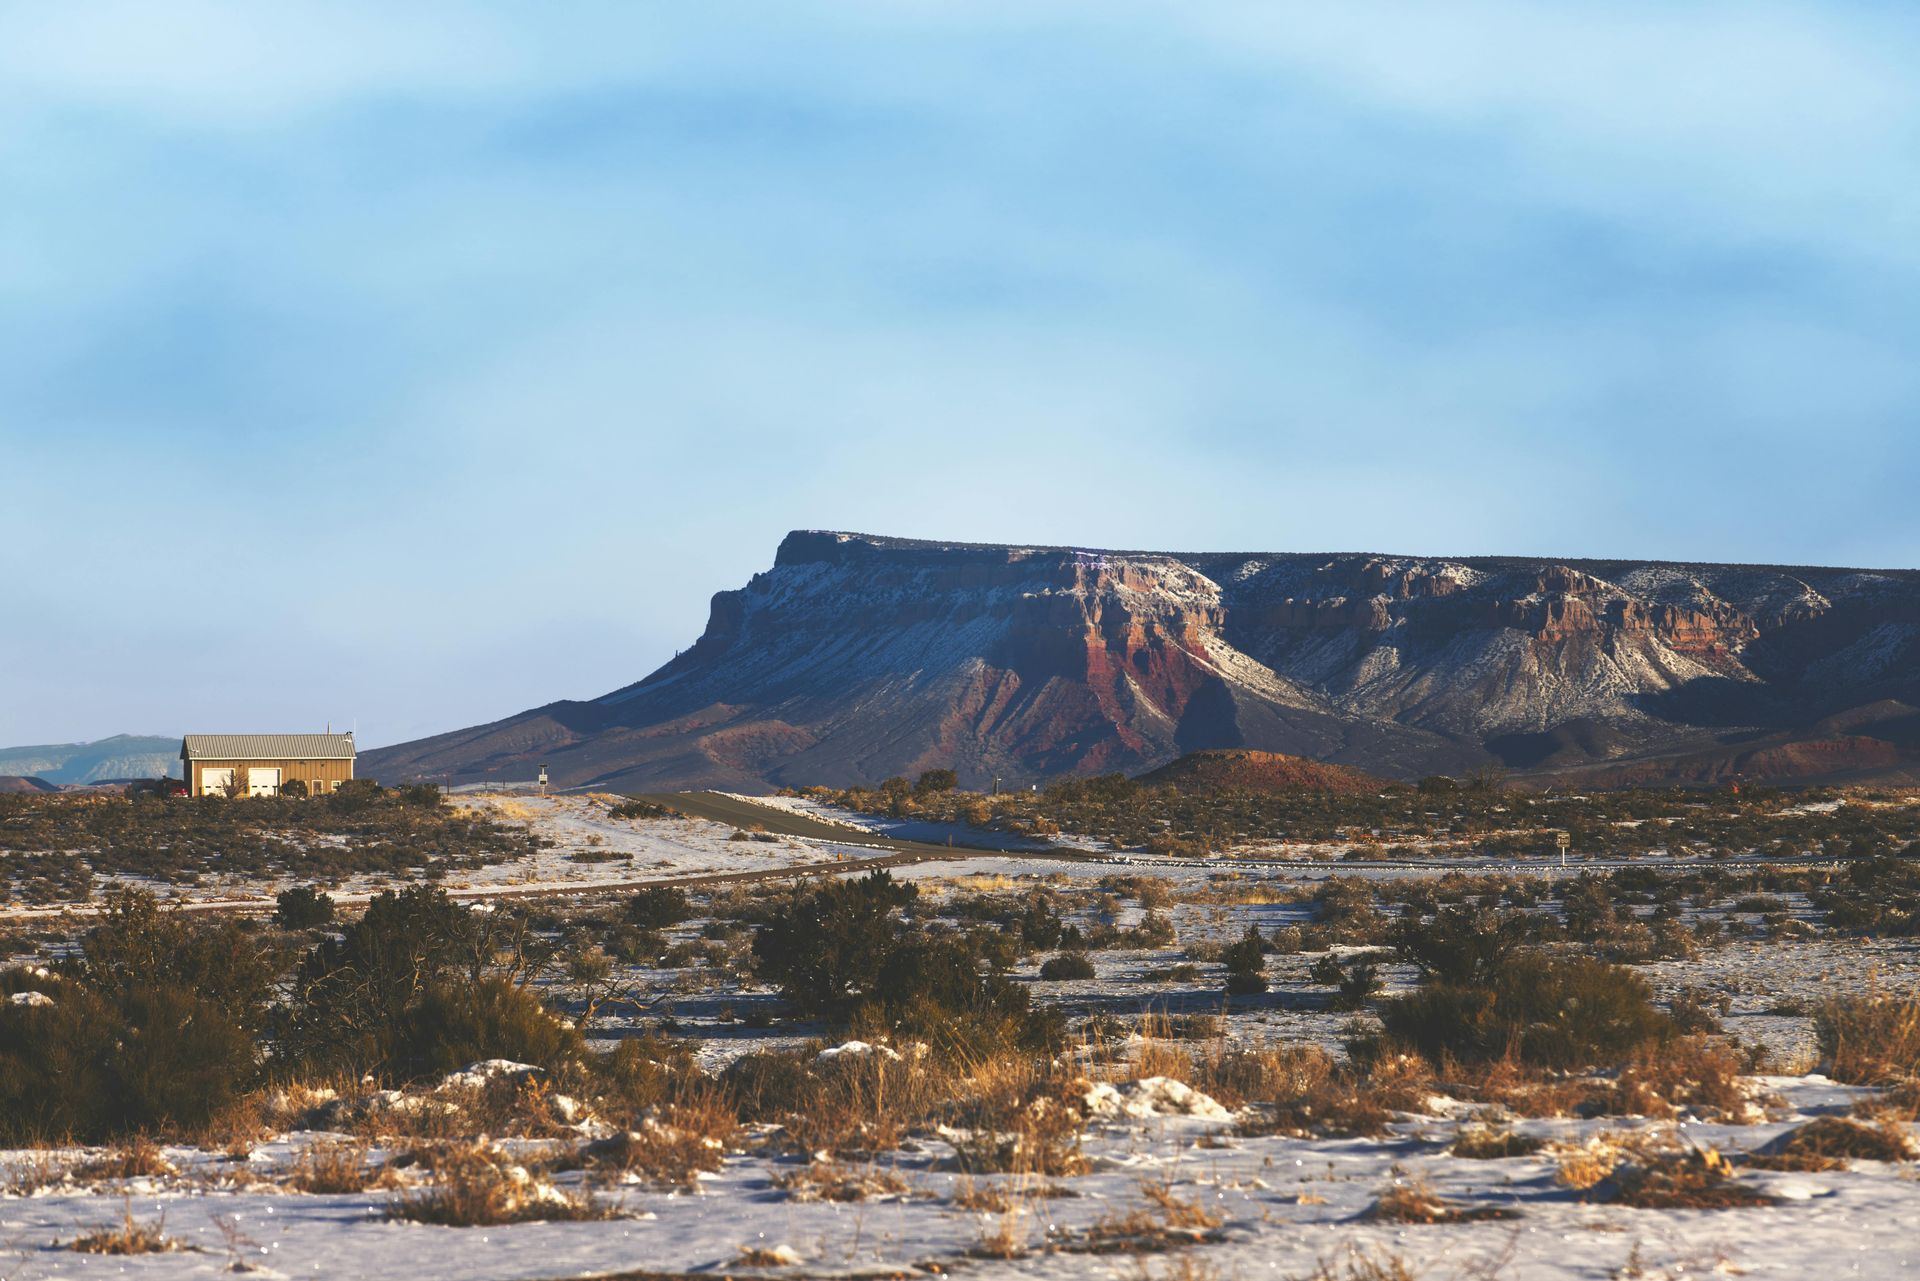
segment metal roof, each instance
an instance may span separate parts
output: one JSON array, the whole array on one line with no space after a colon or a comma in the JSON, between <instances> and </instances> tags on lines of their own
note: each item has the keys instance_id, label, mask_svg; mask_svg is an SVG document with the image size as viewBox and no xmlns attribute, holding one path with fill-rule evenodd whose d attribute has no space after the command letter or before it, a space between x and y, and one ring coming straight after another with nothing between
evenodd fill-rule
<instances>
[{"instance_id":1,"label":"metal roof","mask_svg":"<svg viewBox=\"0 0 1920 1281\"><path fill-rule=\"evenodd\" d=\"M356 756L352 733L340 734L188 734L183 739L181 758L208 760L297 760L352 759Z\"/></svg>"}]
</instances>

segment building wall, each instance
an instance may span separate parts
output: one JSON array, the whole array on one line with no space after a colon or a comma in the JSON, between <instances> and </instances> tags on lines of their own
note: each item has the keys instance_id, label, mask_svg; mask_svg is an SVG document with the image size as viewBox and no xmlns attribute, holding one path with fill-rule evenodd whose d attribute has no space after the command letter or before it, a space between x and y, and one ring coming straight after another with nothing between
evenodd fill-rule
<instances>
[{"instance_id":1,"label":"building wall","mask_svg":"<svg viewBox=\"0 0 1920 1281\"><path fill-rule=\"evenodd\" d=\"M350 759L331 759L315 761L287 760L253 760L245 761L196 759L187 763L189 771L187 781L191 795L205 795L204 771L229 769L245 765L250 769L260 767L280 769L282 781L297 779L307 782L311 789L331 791L340 783L352 779L354 762Z\"/></svg>"}]
</instances>

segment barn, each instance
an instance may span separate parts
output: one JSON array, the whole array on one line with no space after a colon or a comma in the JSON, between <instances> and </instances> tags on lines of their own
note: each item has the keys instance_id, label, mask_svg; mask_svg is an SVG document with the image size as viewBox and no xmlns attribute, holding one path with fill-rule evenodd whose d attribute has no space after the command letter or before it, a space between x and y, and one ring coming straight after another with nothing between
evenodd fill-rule
<instances>
[{"instance_id":1,"label":"barn","mask_svg":"<svg viewBox=\"0 0 1920 1281\"><path fill-rule=\"evenodd\" d=\"M310 796L333 791L354 777L355 747L351 734L189 734L184 737L180 754L189 795L250 796L277 796L286 784L296 780L305 785Z\"/></svg>"}]
</instances>

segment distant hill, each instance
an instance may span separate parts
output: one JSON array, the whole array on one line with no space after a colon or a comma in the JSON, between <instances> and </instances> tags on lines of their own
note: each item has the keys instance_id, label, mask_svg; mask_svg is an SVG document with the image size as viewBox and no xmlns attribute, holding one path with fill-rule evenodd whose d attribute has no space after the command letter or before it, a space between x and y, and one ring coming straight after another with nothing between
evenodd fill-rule
<instances>
[{"instance_id":1,"label":"distant hill","mask_svg":"<svg viewBox=\"0 0 1920 1281\"><path fill-rule=\"evenodd\" d=\"M111 780L153 778L163 775L180 776L180 737L118 735L94 742L0 748L0 775L36 777L55 784L80 784Z\"/></svg>"},{"instance_id":2,"label":"distant hill","mask_svg":"<svg viewBox=\"0 0 1920 1281\"><path fill-rule=\"evenodd\" d=\"M1545 780L1593 775L1696 782L1716 777L1894 779L1920 767L1920 576L1913 570L1323 553L1164 553L927 542L827 531L795 531L781 545L771 569L715 597L704 636L644 680L585 702L555 702L500 721L362 754L361 773L387 781L531 780L543 766L559 786L647 790L859 783L949 767L969 786L1153 769L1200 749L1254 749L1338 764L1401 780L1493 768Z\"/></svg>"},{"instance_id":3,"label":"distant hill","mask_svg":"<svg viewBox=\"0 0 1920 1281\"><path fill-rule=\"evenodd\" d=\"M37 777L26 777L11 775L0 775L0 793L36 793L58 791L57 786Z\"/></svg>"},{"instance_id":4,"label":"distant hill","mask_svg":"<svg viewBox=\"0 0 1920 1281\"><path fill-rule=\"evenodd\" d=\"M1230 791L1282 792L1287 791L1311 791L1347 794L1376 792L1389 784L1386 780L1349 767L1326 764L1291 755L1246 749L1221 749L1190 753L1139 777L1141 783L1176 787L1185 793L1208 793Z\"/></svg>"}]
</instances>

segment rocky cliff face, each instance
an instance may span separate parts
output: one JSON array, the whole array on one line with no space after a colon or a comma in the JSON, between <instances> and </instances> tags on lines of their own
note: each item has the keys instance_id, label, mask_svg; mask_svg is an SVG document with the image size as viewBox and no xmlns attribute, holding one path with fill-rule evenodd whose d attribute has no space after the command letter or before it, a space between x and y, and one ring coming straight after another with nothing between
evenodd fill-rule
<instances>
[{"instance_id":1,"label":"rocky cliff face","mask_svg":"<svg viewBox=\"0 0 1920 1281\"><path fill-rule=\"evenodd\" d=\"M1738 743L1744 760L1836 760L1830 753L1765 754L1822 718L1879 701L1920 702L1920 576L1912 572L1346 555L1191 555L945 544L806 530L787 536L770 570L715 598L707 630L692 648L639 683L587 703L559 703L505 721L365 755L368 771L389 778L527 778L540 763L565 784L639 788L851 781L953 765L970 782L1148 768L1189 750L1240 747L1291 753L1405 777L1490 763L1554 770L1714 751Z\"/></svg>"}]
</instances>

